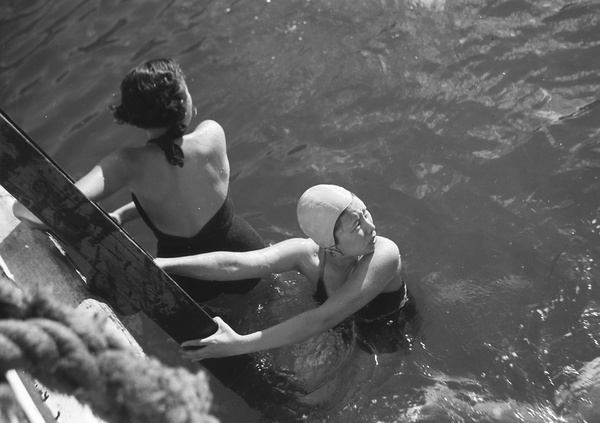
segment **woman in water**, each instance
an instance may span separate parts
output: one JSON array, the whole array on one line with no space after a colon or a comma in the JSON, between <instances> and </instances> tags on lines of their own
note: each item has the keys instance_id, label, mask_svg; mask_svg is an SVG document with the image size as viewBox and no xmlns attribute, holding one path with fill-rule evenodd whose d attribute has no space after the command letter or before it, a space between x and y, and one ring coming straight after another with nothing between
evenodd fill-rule
<instances>
[{"instance_id":1,"label":"woman in water","mask_svg":"<svg viewBox=\"0 0 600 423\"><path fill-rule=\"evenodd\" d=\"M243 220L234 216L233 204L229 196L229 178L230 172L224 132L219 124L210 120L203 121L190 133L185 134L195 112L182 70L172 59L154 59L137 66L126 75L121 84L121 104L109 107L116 121L144 129L148 140L142 146L120 149L107 156L75 184L90 200L99 201L125 188L132 192L132 202L110 214L120 225L141 216L157 237L157 257L180 256L212 251L245 251L263 248L265 244L257 233ZM217 296L222 292L233 293L247 292L257 284L259 279L235 282L230 286L208 282L201 285L187 278L177 278L178 282L195 301L202 302ZM43 223L17 202L13 210L16 217L35 227L44 227Z\"/></svg>"},{"instance_id":2,"label":"woman in water","mask_svg":"<svg viewBox=\"0 0 600 423\"><path fill-rule=\"evenodd\" d=\"M260 351L296 343L321 333L337 325L353 315L358 336L372 352L390 352L396 350L402 337L401 315L410 303L406 286L401 275L401 259L398 247L392 240L376 235L373 219L362 201L344 188L333 185L317 185L307 190L298 201L297 214L299 225L309 239L299 238L288 239L260 250L242 253L220 252L168 259L157 259L156 263L168 273L202 279L226 281L262 277L271 274L297 270L315 285L315 298L320 305L269 328L245 335L238 334L219 317L214 318L220 328L215 334L207 338L183 342L182 357L196 361L214 357L229 356Z\"/></svg>"}]
</instances>

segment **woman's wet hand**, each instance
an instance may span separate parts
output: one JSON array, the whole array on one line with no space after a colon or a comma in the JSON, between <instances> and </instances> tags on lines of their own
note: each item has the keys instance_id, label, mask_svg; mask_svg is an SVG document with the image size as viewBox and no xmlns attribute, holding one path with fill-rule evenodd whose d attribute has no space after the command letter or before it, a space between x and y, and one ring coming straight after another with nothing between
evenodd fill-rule
<instances>
[{"instance_id":1,"label":"woman's wet hand","mask_svg":"<svg viewBox=\"0 0 600 423\"><path fill-rule=\"evenodd\" d=\"M206 338L187 341L182 343L180 352L182 358L193 361L200 361L208 358L225 357L240 354L239 348L243 342L243 337L238 334L218 316L213 319L217 324L219 329L214 334Z\"/></svg>"}]
</instances>

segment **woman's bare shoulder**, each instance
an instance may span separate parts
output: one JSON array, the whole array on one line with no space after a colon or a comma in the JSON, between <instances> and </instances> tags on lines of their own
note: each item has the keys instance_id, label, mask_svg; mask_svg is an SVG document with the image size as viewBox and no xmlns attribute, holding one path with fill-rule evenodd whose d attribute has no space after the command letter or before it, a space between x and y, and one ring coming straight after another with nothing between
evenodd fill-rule
<instances>
[{"instance_id":1,"label":"woman's bare shoulder","mask_svg":"<svg viewBox=\"0 0 600 423\"><path fill-rule=\"evenodd\" d=\"M395 242L387 238L381 236L377 236L377 240L376 247L374 252L374 256L378 261L380 260L393 263L399 263L401 259L400 254L399 248Z\"/></svg>"},{"instance_id":2,"label":"woman's bare shoulder","mask_svg":"<svg viewBox=\"0 0 600 423\"><path fill-rule=\"evenodd\" d=\"M186 136L192 143L194 151L200 152L203 154L216 154L220 156L225 153L227 147L226 142L225 134L222 127L216 122L212 120L205 120L198 125L194 130Z\"/></svg>"},{"instance_id":3,"label":"woman's bare shoulder","mask_svg":"<svg viewBox=\"0 0 600 423\"><path fill-rule=\"evenodd\" d=\"M207 136L225 137L224 131L220 124L213 120L205 120L200 123L196 127L193 132L195 134L201 134Z\"/></svg>"},{"instance_id":4,"label":"woman's bare shoulder","mask_svg":"<svg viewBox=\"0 0 600 423\"><path fill-rule=\"evenodd\" d=\"M318 269L319 259L319 247L311 238L293 238L280 242L281 254L288 256L293 259L289 262L294 265L289 269L298 271L306 276L310 279L313 272Z\"/></svg>"},{"instance_id":5,"label":"woman's bare shoulder","mask_svg":"<svg viewBox=\"0 0 600 423\"><path fill-rule=\"evenodd\" d=\"M399 248L395 242L387 238L378 235L377 237L377 241L376 246L379 248L389 252L399 254Z\"/></svg>"}]
</instances>

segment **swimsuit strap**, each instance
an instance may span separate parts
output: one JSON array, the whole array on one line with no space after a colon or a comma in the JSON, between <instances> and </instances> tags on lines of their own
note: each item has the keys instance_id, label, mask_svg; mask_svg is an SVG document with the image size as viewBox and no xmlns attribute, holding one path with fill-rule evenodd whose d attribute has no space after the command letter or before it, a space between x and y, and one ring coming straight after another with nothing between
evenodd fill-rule
<instances>
[{"instance_id":1,"label":"swimsuit strap","mask_svg":"<svg viewBox=\"0 0 600 423\"><path fill-rule=\"evenodd\" d=\"M148 143L154 143L162 150L170 164L180 166L178 167L183 167L184 161L184 156L182 148L173 141L183 136L186 126L181 124L177 124L168 128L166 132L158 137L149 140Z\"/></svg>"},{"instance_id":2,"label":"swimsuit strap","mask_svg":"<svg viewBox=\"0 0 600 423\"><path fill-rule=\"evenodd\" d=\"M319 248L319 253L318 253L320 261L319 266L319 280L323 282L325 263L325 256L326 258L325 250L321 248Z\"/></svg>"},{"instance_id":3,"label":"swimsuit strap","mask_svg":"<svg viewBox=\"0 0 600 423\"><path fill-rule=\"evenodd\" d=\"M318 255L320 260L319 267L319 275L317 283L316 290L314 294L314 298L321 304L327 300L328 296L325 286L324 280L324 276L325 260L326 254L324 250L320 247Z\"/></svg>"}]
</instances>

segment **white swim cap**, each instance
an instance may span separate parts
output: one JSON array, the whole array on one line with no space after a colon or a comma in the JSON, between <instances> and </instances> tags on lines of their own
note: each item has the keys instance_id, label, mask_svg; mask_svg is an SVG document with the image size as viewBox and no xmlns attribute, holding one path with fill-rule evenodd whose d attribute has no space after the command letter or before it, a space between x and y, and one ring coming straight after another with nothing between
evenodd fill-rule
<instances>
[{"instance_id":1,"label":"white swim cap","mask_svg":"<svg viewBox=\"0 0 600 423\"><path fill-rule=\"evenodd\" d=\"M305 235L309 237L322 248L329 248L335 246L334 231L335 223L344 210L351 204L353 196L348 190L336 185L321 184L310 188L300 197L297 207L297 217L300 226Z\"/></svg>"}]
</instances>

